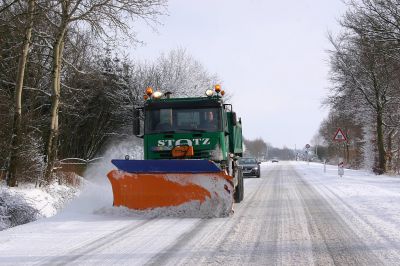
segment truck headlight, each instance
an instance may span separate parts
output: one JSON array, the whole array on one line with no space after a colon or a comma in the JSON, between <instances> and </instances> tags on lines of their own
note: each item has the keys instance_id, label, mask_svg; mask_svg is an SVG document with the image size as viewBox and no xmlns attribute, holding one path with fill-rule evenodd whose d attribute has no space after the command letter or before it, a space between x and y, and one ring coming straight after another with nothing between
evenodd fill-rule
<instances>
[{"instance_id":1,"label":"truck headlight","mask_svg":"<svg viewBox=\"0 0 400 266\"><path fill-rule=\"evenodd\" d=\"M209 90L206 90L205 94L207 95L205 96L211 97L213 94L214 93L213 90L208 89Z\"/></svg>"},{"instance_id":2,"label":"truck headlight","mask_svg":"<svg viewBox=\"0 0 400 266\"><path fill-rule=\"evenodd\" d=\"M163 95L164 94L160 91L156 91L152 94L153 98L157 99L160 99Z\"/></svg>"}]
</instances>

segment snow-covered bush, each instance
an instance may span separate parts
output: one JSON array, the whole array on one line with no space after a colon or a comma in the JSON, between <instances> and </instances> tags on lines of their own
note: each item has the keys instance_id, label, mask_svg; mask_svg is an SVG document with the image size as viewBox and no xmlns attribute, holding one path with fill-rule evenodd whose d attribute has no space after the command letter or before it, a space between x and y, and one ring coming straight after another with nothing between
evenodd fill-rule
<instances>
[{"instance_id":1,"label":"snow-covered bush","mask_svg":"<svg viewBox=\"0 0 400 266\"><path fill-rule=\"evenodd\" d=\"M25 135L23 139L22 146L18 155L19 159L18 164L18 182L26 182L35 183L39 177L41 177L44 170L45 165L42 152L43 150L43 141L36 131L32 131Z\"/></svg>"},{"instance_id":2,"label":"snow-covered bush","mask_svg":"<svg viewBox=\"0 0 400 266\"><path fill-rule=\"evenodd\" d=\"M9 227L10 227L10 219L9 221L10 215L8 213L7 206L3 206L1 199L0 200L0 231L5 229Z\"/></svg>"},{"instance_id":3,"label":"snow-covered bush","mask_svg":"<svg viewBox=\"0 0 400 266\"><path fill-rule=\"evenodd\" d=\"M0 184L0 231L15 226L20 225L40 219L38 218L50 217L56 214L61 209L72 199L76 197L80 192L79 188L75 188L70 186L60 185L55 182L52 184L45 187L38 188L31 184L20 184L19 187L13 188L8 187L4 184Z\"/></svg>"},{"instance_id":4,"label":"snow-covered bush","mask_svg":"<svg viewBox=\"0 0 400 266\"><path fill-rule=\"evenodd\" d=\"M7 228L31 222L41 217L39 211L29 204L26 200L22 195L17 193L13 193L6 189L0 188L0 230L3 230Z\"/></svg>"}]
</instances>

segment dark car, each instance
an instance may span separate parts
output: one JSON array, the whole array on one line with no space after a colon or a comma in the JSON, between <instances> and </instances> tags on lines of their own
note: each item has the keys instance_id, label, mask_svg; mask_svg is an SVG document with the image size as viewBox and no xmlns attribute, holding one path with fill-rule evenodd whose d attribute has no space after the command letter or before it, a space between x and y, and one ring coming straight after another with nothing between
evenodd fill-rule
<instances>
[{"instance_id":1,"label":"dark car","mask_svg":"<svg viewBox=\"0 0 400 266\"><path fill-rule=\"evenodd\" d=\"M255 158L249 157L244 157L246 158L241 158L238 160L238 164L242 169L243 176L256 176L258 179L260 176L260 162L258 162Z\"/></svg>"},{"instance_id":2,"label":"dark car","mask_svg":"<svg viewBox=\"0 0 400 266\"><path fill-rule=\"evenodd\" d=\"M277 158L273 158L271 161L272 163L277 162L278 164L279 160Z\"/></svg>"}]
</instances>

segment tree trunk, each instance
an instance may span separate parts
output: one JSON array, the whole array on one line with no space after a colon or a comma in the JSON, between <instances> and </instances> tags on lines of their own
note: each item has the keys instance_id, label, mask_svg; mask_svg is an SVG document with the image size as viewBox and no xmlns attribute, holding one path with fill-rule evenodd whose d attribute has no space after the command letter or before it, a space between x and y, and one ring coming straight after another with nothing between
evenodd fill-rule
<instances>
[{"instance_id":1,"label":"tree trunk","mask_svg":"<svg viewBox=\"0 0 400 266\"><path fill-rule=\"evenodd\" d=\"M61 65L64 46L64 40L67 24L62 24L59 35L58 35L53 48L53 58L52 81L52 97L51 118L50 131L47 146L47 164L45 173L44 178L47 183L52 182L52 174L54 169L54 165L57 158L59 129L58 117L60 100L61 84Z\"/></svg>"},{"instance_id":2,"label":"tree trunk","mask_svg":"<svg viewBox=\"0 0 400 266\"><path fill-rule=\"evenodd\" d=\"M396 161L396 173L399 174L400 170L399 163L400 165L400 138L397 137L397 146Z\"/></svg>"},{"instance_id":3,"label":"tree trunk","mask_svg":"<svg viewBox=\"0 0 400 266\"><path fill-rule=\"evenodd\" d=\"M392 157L393 141L393 137L395 134L395 130L391 129L388 135L387 144L387 148L385 156L386 156L386 167L388 171L390 171L394 168L393 166Z\"/></svg>"},{"instance_id":4,"label":"tree trunk","mask_svg":"<svg viewBox=\"0 0 400 266\"><path fill-rule=\"evenodd\" d=\"M13 125L13 129L11 145L11 152L8 172L7 181L7 186L13 187L17 185L17 176L18 164L19 156L18 156L21 143L21 132L22 110L22 95L25 70L27 61L28 55L31 39L33 26L33 22L35 6L35 0L29 0L28 5L28 23L26 28L20 57L18 67L16 84L15 91L15 105Z\"/></svg>"},{"instance_id":5,"label":"tree trunk","mask_svg":"<svg viewBox=\"0 0 400 266\"><path fill-rule=\"evenodd\" d=\"M385 151L384 144L383 129L383 125L382 112L379 110L378 109L377 116L377 138L378 158L378 167L384 172L386 172L386 164Z\"/></svg>"}]
</instances>

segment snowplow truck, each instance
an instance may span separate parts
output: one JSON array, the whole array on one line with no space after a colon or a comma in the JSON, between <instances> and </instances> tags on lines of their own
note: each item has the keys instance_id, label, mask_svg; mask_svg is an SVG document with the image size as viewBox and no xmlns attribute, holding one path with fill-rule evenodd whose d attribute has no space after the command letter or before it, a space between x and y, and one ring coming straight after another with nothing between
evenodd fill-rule
<instances>
[{"instance_id":1,"label":"snowplow truck","mask_svg":"<svg viewBox=\"0 0 400 266\"><path fill-rule=\"evenodd\" d=\"M230 212L234 202L238 203L243 200L244 193L243 178L241 170L236 161L241 157L243 152L241 119L237 119L231 104L224 103L223 98L224 92L217 84L214 89L207 89L205 97L183 98L172 98L170 93L153 92L152 88L146 88L144 106L134 109L134 134L144 139L144 160L132 160L127 157L123 160L111 160L117 169L108 172L108 177L111 183L114 197L114 206L124 206L131 209L142 210L164 207L177 206L184 204L196 204L200 206L206 204L211 208L222 208L226 212Z\"/></svg>"}]
</instances>

